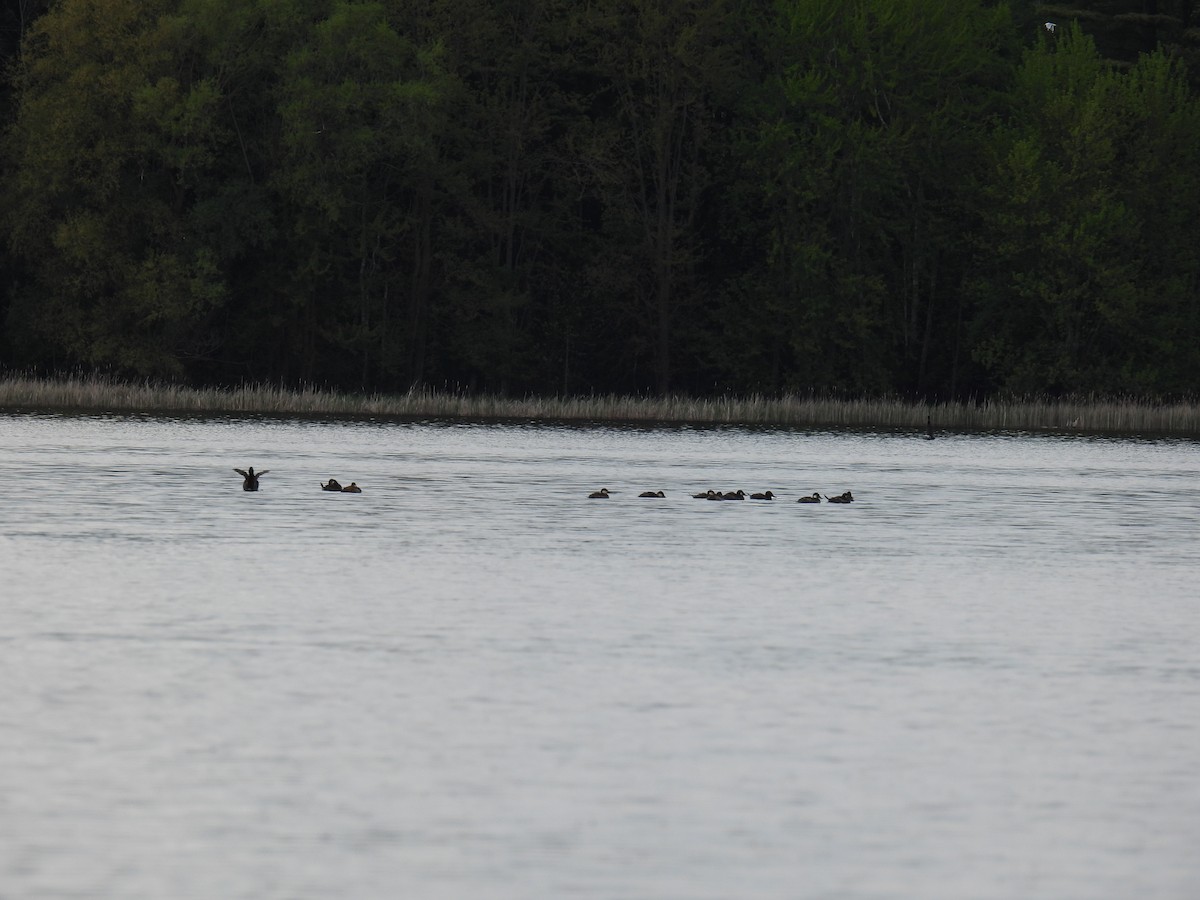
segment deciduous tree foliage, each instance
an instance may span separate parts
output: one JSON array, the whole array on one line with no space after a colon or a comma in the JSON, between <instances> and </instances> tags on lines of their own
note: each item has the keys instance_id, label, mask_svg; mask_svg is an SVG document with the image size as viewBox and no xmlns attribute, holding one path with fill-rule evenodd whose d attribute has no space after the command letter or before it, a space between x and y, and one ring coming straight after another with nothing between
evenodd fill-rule
<instances>
[{"instance_id":1,"label":"deciduous tree foliage","mask_svg":"<svg viewBox=\"0 0 1200 900\"><path fill-rule=\"evenodd\" d=\"M1194 393L1200 378L1200 244L1196 214L1200 113L1187 70L1192 4L1014 4L964 0L60 0L20 6L30 14L5 25L7 120L0 156L5 237L0 364L53 371L73 367L208 383L269 379L385 391L423 384L502 392L893 392L927 397L1008 392Z\"/></svg>"},{"instance_id":2,"label":"deciduous tree foliage","mask_svg":"<svg viewBox=\"0 0 1200 900\"><path fill-rule=\"evenodd\" d=\"M766 40L770 60L746 162L755 168L768 227L765 234L769 278L759 285L765 295L756 305L771 315L760 327L780 336L794 388L814 383L854 390L927 390L946 375L955 350L956 297L964 266L963 227L972 214L970 194L987 123L1000 109L995 95L1005 85L999 54L1007 18L976 3L933 0L783 0L767 23Z\"/></svg>"},{"instance_id":3,"label":"deciduous tree foliage","mask_svg":"<svg viewBox=\"0 0 1200 900\"><path fill-rule=\"evenodd\" d=\"M998 157L987 191L989 214L981 247L980 301L975 320L976 356L1002 385L1017 391L1187 392L1195 389L1195 344L1200 252L1191 234L1180 244L1176 226L1187 232L1195 199L1200 109L1188 93L1178 66L1161 53L1143 57L1129 72L1106 67L1090 38L1074 26L1053 40L1044 38L1018 71L1015 113L992 146Z\"/></svg>"}]
</instances>

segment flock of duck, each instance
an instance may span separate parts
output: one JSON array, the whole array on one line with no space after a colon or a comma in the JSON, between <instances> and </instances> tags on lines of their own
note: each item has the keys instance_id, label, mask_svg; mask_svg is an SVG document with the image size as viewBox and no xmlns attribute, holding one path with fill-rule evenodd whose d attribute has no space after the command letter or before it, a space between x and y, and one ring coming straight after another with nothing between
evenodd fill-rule
<instances>
[{"instance_id":1,"label":"flock of duck","mask_svg":"<svg viewBox=\"0 0 1200 900\"><path fill-rule=\"evenodd\" d=\"M256 473L252 465L246 470L237 467L233 470L243 477L242 491L254 492L259 490L259 479L264 475L268 474L269 470L262 470ZM332 477L326 482L321 484L321 490L326 491L348 493L362 493L362 489L354 482L344 486Z\"/></svg>"},{"instance_id":2,"label":"flock of duck","mask_svg":"<svg viewBox=\"0 0 1200 900\"><path fill-rule=\"evenodd\" d=\"M724 492L709 489L692 495L694 499L714 501L738 501L747 500L772 501L779 498L770 490L748 494L743 490ZM243 477L242 491L254 492L259 490L259 479L270 471L262 470L257 473L251 465L248 469L234 468L234 471ZM354 482L344 486L332 477L326 482L320 484L323 491L348 493L362 493L362 489ZM830 503L841 504L853 502L852 493L848 490L841 494L831 497L825 495L824 500ZM815 492L810 495L802 496L795 502L802 503L822 503L822 494ZM602 488L589 494L588 499L609 499L612 492L606 488ZM665 499L666 495L662 490L640 492L639 498Z\"/></svg>"},{"instance_id":3,"label":"flock of duck","mask_svg":"<svg viewBox=\"0 0 1200 900\"><path fill-rule=\"evenodd\" d=\"M747 494L741 489L730 492L723 492L710 489L703 492L693 494L692 498L714 501L736 501L747 500L772 501L779 498L770 490ZM798 498L797 503L821 503L824 496L824 503L845 504L855 501L851 491L847 490L841 494L830 497L816 492ZM588 499L609 499L612 493L606 488L602 488L589 494ZM652 499L666 497L662 490L640 492L638 497ZM927 417L926 429L924 436L927 440L936 439L931 417Z\"/></svg>"},{"instance_id":4,"label":"flock of duck","mask_svg":"<svg viewBox=\"0 0 1200 900\"><path fill-rule=\"evenodd\" d=\"M718 501L741 501L746 499L772 501L779 498L770 490L748 494L742 489L730 492L721 492L711 489L691 495L695 499ZM824 498L825 502L840 504L853 502L852 492L848 490L839 495ZM823 495L815 491L813 494L800 497L796 502L801 503L821 503ZM589 494L588 499L609 499L612 492L606 488L602 488ZM661 490L640 492L639 498L665 498L665 493Z\"/></svg>"}]
</instances>

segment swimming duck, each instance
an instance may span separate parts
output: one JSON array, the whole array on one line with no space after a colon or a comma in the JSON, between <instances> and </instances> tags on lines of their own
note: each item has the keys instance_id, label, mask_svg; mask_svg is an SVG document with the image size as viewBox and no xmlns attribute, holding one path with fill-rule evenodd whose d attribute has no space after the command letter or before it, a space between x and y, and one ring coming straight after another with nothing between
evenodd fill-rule
<instances>
[{"instance_id":1,"label":"swimming duck","mask_svg":"<svg viewBox=\"0 0 1200 900\"><path fill-rule=\"evenodd\" d=\"M796 501L799 503L821 503L821 497L819 493L815 492L810 496L802 496Z\"/></svg>"},{"instance_id":2,"label":"swimming duck","mask_svg":"<svg viewBox=\"0 0 1200 900\"><path fill-rule=\"evenodd\" d=\"M744 500L747 496L743 490L740 489L735 492L726 492L722 495L722 499L727 500Z\"/></svg>"},{"instance_id":3,"label":"swimming duck","mask_svg":"<svg viewBox=\"0 0 1200 900\"><path fill-rule=\"evenodd\" d=\"M661 490L656 491L646 491L639 494L639 498L665 498L665 493Z\"/></svg>"},{"instance_id":4,"label":"swimming duck","mask_svg":"<svg viewBox=\"0 0 1200 900\"><path fill-rule=\"evenodd\" d=\"M608 488L603 488L588 495L588 499L608 499L610 496Z\"/></svg>"},{"instance_id":5,"label":"swimming duck","mask_svg":"<svg viewBox=\"0 0 1200 900\"><path fill-rule=\"evenodd\" d=\"M713 496L718 493L711 489L704 492L698 493L692 495L694 499L722 499L718 496Z\"/></svg>"},{"instance_id":6,"label":"swimming duck","mask_svg":"<svg viewBox=\"0 0 1200 900\"><path fill-rule=\"evenodd\" d=\"M321 485L323 491L335 491L339 492L343 489L341 484L331 477L328 482Z\"/></svg>"},{"instance_id":7,"label":"swimming duck","mask_svg":"<svg viewBox=\"0 0 1200 900\"><path fill-rule=\"evenodd\" d=\"M362 489L354 482L349 485L341 488L341 492L350 493L362 493Z\"/></svg>"},{"instance_id":8,"label":"swimming duck","mask_svg":"<svg viewBox=\"0 0 1200 900\"><path fill-rule=\"evenodd\" d=\"M243 476L243 490L249 492L259 490L259 478L268 473L269 470L263 470L256 473L252 465L248 470L243 470L239 468L234 468L234 471Z\"/></svg>"},{"instance_id":9,"label":"swimming duck","mask_svg":"<svg viewBox=\"0 0 1200 900\"><path fill-rule=\"evenodd\" d=\"M765 492L755 493L750 494L750 499L755 500L773 500L774 496L773 492L769 490Z\"/></svg>"},{"instance_id":10,"label":"swimming duck","mask_svg":"<svg viewBox=\"0 0 1200 900\"><path fill-rule=\"evenodd\" d=\"M846 491L842 494L831 498L827 497L825 498L828 503L848 503L853 502L854 499L850 491Z\"/></svg>"}]
</instances>

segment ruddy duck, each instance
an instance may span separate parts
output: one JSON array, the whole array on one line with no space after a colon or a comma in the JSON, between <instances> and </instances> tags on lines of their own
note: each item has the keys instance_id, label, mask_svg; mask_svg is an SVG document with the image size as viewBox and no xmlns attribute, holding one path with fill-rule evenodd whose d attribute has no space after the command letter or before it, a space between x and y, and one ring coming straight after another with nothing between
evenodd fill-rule
<instances>
[{"instance_id":1,"label":"ruddy duck","mask_svg":"<svg viewBox=\"0 0 1200 900\"><path fill-rule=\"evenodd\" d=\"M802 496L796 501L799 503L821 503L820 493L815 492L810 496Z\"/></svg>"},{"instance_id":2,"label":"ruddy duck","mask_svg":"<svg viewBox=\"0 0 1200 900\"><path fill-rule=\"evenodd\" d=\"M827 502L832 503L841 503L841 504L853 502L854 499L850 491L846 491L842 494L831 498L827 497L825 498Z\"/></svg>"},{"instance_id":3,"label":"ruddy duck","mask_svg":"<svg viewBox=\"0 0 1200 900\"><path fill-rule=\"evenodd\" d=\"M331 477L328 482L321 485L323 491L332 491L339 492L343 489L341 484Z\"/></svg>"},{"instance_id":4,"label":"ruddy duck","mask_svg":"<svg viewBox=\"0 0 1200 900\"><path fill-rule=\"evenodd\" d=\"M639 498L665 498L665 493L661 490L656 491L646 491L639 494Z\"/></svg>"},{"instance_id":5,"label":"ruddy duck","mask_svg":"<svg viewBox=\"0 0 1200 900\"><path fill-rule=\"evenodd\" d=\"M772 500L776 497L771 490L759 493L753 493L750 495L750 499L755 500Z\"/></svg>"},{"instance_id":6,"label":"ruddy duck","mask_svg":"<svg viewBox=\"0 0 1200 900\"><path fill-rule=\"evenodd\" d=\"M603 488L588 495L588 499L609 499L610 496L608 488Z\"/></svg>"},{"instance_id":7,"label":"ruddy duck","mask_svg":"<svg viewBox=\"0 0 1200 900\"><path fill-rule=\"evenodd\" d=\"M354 482L349 485L341 488L341 492L350 493L362 493L362 489Z\"/></svg>"}]
</instances>

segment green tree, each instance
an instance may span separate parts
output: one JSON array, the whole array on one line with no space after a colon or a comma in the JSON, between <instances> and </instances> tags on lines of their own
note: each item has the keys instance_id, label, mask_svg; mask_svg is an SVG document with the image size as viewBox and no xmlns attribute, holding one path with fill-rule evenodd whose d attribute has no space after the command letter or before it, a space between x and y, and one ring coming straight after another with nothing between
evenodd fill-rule
<instances>
[{"instance_id":1,"label":"green tree","mask_svg":"<svg viewBox=\"0 0 1200 900\"><path fill-rule=\"evenodd\" d=\"M199 3L174 0L64 0L39 19L30 31L16 82L19 110L5 147L11 170L6 186L6 218L13 249L28 264L32 276L13 300L8 322L26 338L17 344L47 347L60 362L88 364L138 374L181 376L188 361L210 359L221 345L220 321L229 295L227 266L269 230L253 195L229 171L243 171L236 126L222 81L226 74L206 58L218 34L195 14ZM209 4L209 24L218 5L231 14L221 25L226 34L238 18L232 4Z\"/></svg>"},{"instance_id":2,"label":"green tree","mask_svg":"<svg viewBox=\"0 0 1200 900\"><path fill-rule=\"evenodd\" d=\"M976 355L1003 388L1017 392L1146 391L1180 390L1196 372L1192 335L1196 335L1197 257L1188 208L1195 185L1197 111L1178 70L1161 52L1144 58L1128 73L1106 66L1091 39L1077 25L1041 42L1028 56L1017 78L1017 116L1001 132L999 157L990 189L993 204L983 245L988 274L977 282ZM1168 161L1154 158L1167 146L1179 153ZM1159 231L1170 224L1179 228L1178 236Z\"/></svg>"},{"instance_id":3,"label":"green tree","mask_svg":"<svg viewBox=\"0 0 1200 900\"><path fill-rule=\"evenodd\" d=\"M314 378L320 368L350 377L337 363L338 356L356 361L360 386L395 377L421 381L431 258L428 236L432 172L443 92L438 46L419 47L396 30L383 3L336 2L309 30L287 56L278 95L283 156L271 182L288 207L296 270L288 281L292 327L305 337L300 349L303 377Z\"/></svg>"},{"instance_id":4,"label":"green tree","mask_svg":"<svg viewBox=\"0 0 1200 900\"><path fill-rule=\"evenodd\" d=\"M941 0L835 2L831 0L778 0L763 27L768 73L754 112L756 122L745 151L760 183L767 220L768 272L760 333L782 334L790 387L879 391L894 388L931 390L950 364L958 310L954 302L964 258L962 224L970 215L972 183L983 124L1000 110L1008 23L1005 10Z\"/></svg>"},{"instance_id":5,"label":"green tree","mask_svg":"<svg viewBox=\"0 0 1200 900\"><path fill-rule=\"evenodd\" d=\"M1200 245L1195 214L1195 198L1200 195L1200 98L1188 91L1185 74L1171 52L1165 50L1142 58L1126 77L1119 79L1118 116L1126 128L1120 140L1123 195L1139 225L1138 241L1134 248L1140 303L1125 320L1131 327L1127 337L1133 357L1127 364L1131 383L1140 391L1177 395L1194 394L1200 381Z\"/></svg>"},{"instance_id":6,"label":"green tree","mask_svg":"<svg viewBox=\"0 0 1200 900\"><path fill-rule=\"evenodd\" d=\"M1076 2L1037 4L1040 18L1053 22L1064 30L1073 22L1078 23L1084 32L1093 38L1101 55L1119 68L1128 68L1135 64L1139 56L1161 49L1184 60L1193 68L1200 58L1200 10L1194 0L1076 0Z\"/></svg>"},{"instance_id":7,"label":"green tree","mask_svg":"<svg viewBox=\"0 0 1200 900\"><path fill-rule=\"evenodd\" d=\"M580 127L582 99L577 80L580 64L573 52L578 7L568 0L442 0L406 17L444 47L446 66L458 89L448 98L447 119L441 134L443 174L438 203L438 256L441 263L436 314L444 373L454 372L463 383L491 391L526 390L570 379L571 344L579 329L574 275L585 252L574 201L584 186L572 148Z\"/></svg>"},{"instance_id":8,"label":"green tree","mask_svg":"<svg viewBox=\"0 0 1200 900\"><path fill-rule=\"evenodd\" d=\"M740 84L739 33L730 3L711 0L610 0L590 8L599 89L592 102L605 113L597 118L586 157L603 209L607 256L593 268L594 283L632 302L623 317L627 331L641 341L652 363L654 386L660 394L671 390L676 364L677 327L683 318L695 315L704 293L696 272L705 251L705 223L699 219L717 180L711 164L733 101L732 91Z\"/></svg>"}]
</instances>

